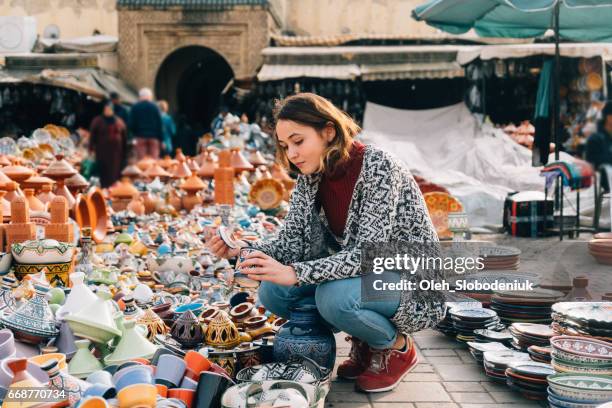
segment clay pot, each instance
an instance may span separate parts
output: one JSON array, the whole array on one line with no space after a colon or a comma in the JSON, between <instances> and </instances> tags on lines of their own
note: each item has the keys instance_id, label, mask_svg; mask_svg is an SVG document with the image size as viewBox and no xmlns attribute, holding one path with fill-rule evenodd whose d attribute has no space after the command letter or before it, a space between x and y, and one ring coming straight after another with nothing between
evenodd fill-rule
<instances>
[{"instance_id":1,"label":"clay pot","mask_svg":"<svg viewBox=\"0 0 612 408\"><path fill-rule=\"evenodd\" d=\"M192 349L200 345L204 339L204 334L197 318L189 309L188 311L182 313L173 325L171 331L171 336L183 346L183 347Z\"/></svg>"},{"instance_id":2,"label":"clay pot","mask_svg":"<svg viewBox=\"0 0 612 408\"><path fill-rule=\"evenodd\" d=\"M243 171L254 171L254 166L248 162L242 154L239 148L231 148L231 166L234 170L236 175Z\"/></svg>"},{"instance_id":3,"label":"clay pot","mask_svg":"<svg viewBox=\"0 0 612 408\"><path fill-rule=\"evenodd\" d=\"M72 194L75 195L84 191L89 186L89 182L80 174L78 173L73 176L65 180L65 184Z\"/></svg>"},{"instance_id":4,"label":"clay pot","mask_svg":"<svg viewBox=\"0 0 612 408\"><path fill-rule=\"evenodd\" d=\"M185 160L183 160L178 162L178 163L173 169L172 173L172 177L178 179L184 179L190 177L192 174Z\"/></svg>"},{"instance_id":5,"label":"clay pot","mask_svg":"<svg viewBox=\"0 0 612 408\"><path fill-rule=\"evenodd\" d=\"M12 180L20 184L34 175L34 170L30 169L30 168L19 165L13 165L4 167L0 170L8 177Z\"/></svg>"},{"instance_id":6,"label":"clay pot","mask_svg":"<svg viewBox=\"0 0 612 408\"><path fill-rule=\"evenodd\" d=\"M108 209L103 195L100 189L92 189L87 196L87 201L89 202L92 232L92 237L96 243L100 243L106 238L107 232L107 225L111 218L108 215Z\"/></svg>"},{"instance_id":7,"label":"clay pot","mask_svg":"<svg viewBox=\"0 0 612 408\"><path fill-rule=\"evenodd\" d=\"M92 227L92 220L95 214L92 214L90 203L84 195L79 193L76 197L74 211L76 221L80 228L88 227Z\"/></svg>"},{"instance_id":8,"label":"clay pot","mask_svg":"<svg viewBox=\"0 0 612 408\"><path fill-rule=\"evenodd\" d=\"M52 191L52 185L50 184L45 184L41 186L41 191L37 196L37 198L44 204L50 203L56 196Z\"/></svg>"},{"instance_id":9,"label":"clay pot","mask_svg":"<svg viewBox=\"0 0 612 408\"><path fill-rule=\"evenodd\" d=\"M143 171L136 165L128 165L121 173L122 177L127 177L131 179L133 181L143 176Z\"/></svg>"},{"instance_id":10,"label":"clay pot","mask_svg":"<svg viewBox=\"0 0 612 408\"><path fill-rule=\"evenodd\" d=\"M24 191L25 197L28 202L30 210L33 211L45 211L45 207L44 203L39 200L34 194L34 189L30 188L25 188Z\"/></svg>"},{"instance_id":11,"label":"clay pot","mask_svg":"<svg viewBox=\"0 0 612 408\"><path fill-rule=\"evenodd\" d=\"M130 202L127 207L128 210L134 212L137 216L141 216L145 214L145 207L144 202L141 197L138 196L134 196Z\"/></svg>"}]
</instances>

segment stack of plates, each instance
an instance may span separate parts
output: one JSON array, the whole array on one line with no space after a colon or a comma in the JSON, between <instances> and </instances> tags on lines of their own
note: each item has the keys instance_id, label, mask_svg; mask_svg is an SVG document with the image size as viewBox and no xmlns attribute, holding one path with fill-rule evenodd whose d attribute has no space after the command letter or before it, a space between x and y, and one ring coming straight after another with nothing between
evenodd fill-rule
<instances>
[{"instance_id":1,"label":"stack of plates","mask_svg":"<svg viewBox=\"0 0 612 408\"><path fill-rule=\"evenodd\" d=\"M541 347L532 345L527 348L527 351L533 361L545 363L549 364L551 361L551 357L552 347Z\"/></svg>"},{"instance_id":2,"label":"stack of plates","mask_svg":"<svg viewBox=\"0 0 612 408\"><path fill-rule=\"evenodd\" d=\"M529 346L536 345L534 346L546 347L550 345L550 338L555 335L554 331L547 325L528 323L514 323L508 328L513 337L513 346L523 351L527 350Z\"/></svg>"},{"instance_id":3,"label":"stack of plates","mask_svg":"<svg viewBox=\"0 0 612 408\"><path fill-rule=\"evenodd\" d=\"M438 323L437 328L438 330L448 336L456 337L457 333L454 327L452 318L451 317L451 311L455 310L468 309L478 309L482 308L482 303L468 298L470 300L464 301L458 301L446 302L446 314L444 319Z\"/></svg>"},{"instance_id":4,"label":"stack of plates","mask_svg":"<svg viewBox=\"0 0 612 408\"><path fill-rule=\"evenodd\" d=\"M612 342L612 302L560 302L552 306L552 317L554 321L552 326L556 333L561 334L585 336L595 337L601 340Z\"/></svg>"},{"instance_id":5,"label":"stack of plates","mask_svg":"<svg viewBox=\"0 0 612 408\"><path fill-rule=\"evenodd\" d=\"M530 362L529 354L510 350L508 351L485 351L483 354L483 363L487 377L488 377L494 381L506 384L506 370L511 363Z\"/></svg>"},{"instance_id":6,"label":"stack of plates","mask_svg":"<svg viewBox=\"0 0 612 408\"><path fill-rule=\"evenodd\" d=\"M484 270L517 270L519 267L520 261L519 257L521 252L518 248L507 246L489 246L480 248L479 255L483 258Z\"/></svg>"},{"instance_id":7,"label":"stack of plates","mask_svg":"<svg viewBox=\"0 0 612 408\"><path fill-rule=\"evenodd\" d=\"M612 377L608 376L601 376L582 374L555 374L548 377L549 388L548 389L548 401L552 408L595 408L607 402L612 401Z\"/></svg>"},{"instance_id":8,"label":"stack of plates","mask_svg":"<svg viewBox=\"0 0 612 408\"><path fill-rule=\"evenodd\" d=\"M598 263L608 265L612 265L612 239L591 239L588 244L589 249L589 253L595 258Z\"/></svg>"},{"instance_id":9,"label":"stack of plates","mask_svg":"<svg viewBox=\"0 0 612 408\"><path fill-rule=\"evenodd\" d=\"M483 364L483 356L484 352L489 351L511 351L510 349L501 343L495 342L487 343L471 342L467 342L470 352L477 362Z\"/></svg>"},{"instance_id":10,"label":"stack of plates","mask_svg":"<svg viewBox=\"0 0 612 408\"><path fill-rule=\"evenodd\" d=\"M508 347L509 347L513 339L512 335L507 330L497 331L489 329L480 329L474 330L475 340L477 342L483 343L492 342L498 342L503 344Z\"/></svg>"},{"instance_id":11,"label":"stack of plates","mask_svg":"<svg viewBox=\"0 0 612 408\"><path fill-rule=\"evenodd\" d=\"M590 338L571 336L556 336L551 339L552 351L552 364L555 370L559 372L572 373L604 375L612 375L612 344L602 341Z\"/></svg>"},{"instance_id":12,"label":"stack of plates","mask_svg":"<svg viewBox=\"0 0 612 408\"><path fill-rule=\"evenodd\" d=\"M547 324L551 322L551 306L566 295L561 292L552 290L536 288L528 291L498 291L493 295L490 308L496 311L503 323L509 324L517 322L532 323L540 323Z\"/></svg>"},{"instance_id":13,"label":"stack of plates","mask_svg":"<svg viewBox=\"0 0 612 408\"><path fill-rule=\"evenodd\" d=\"M481 329L488 329L497 328L500 322L497 315L494 311L487 309L481 308L479 309L473 309L451 310L450 314L454 329L457 334L455 339L465 342L475 340L474 330Z\"/></svg>"},{"instance_id":14,"label":"stack of plates","mask_svg":"<svg viewBox=\"0 0 612 408\"><path fill-rule=\"evenodd\" d=\"M544 400L548 397L547 388L547 376L555 373L553 368L548 364L533 362L517 362L509 364L506 370L506 377L507 385L519 392L528 399L537 400Z\"/></svg>"}]
</instances>

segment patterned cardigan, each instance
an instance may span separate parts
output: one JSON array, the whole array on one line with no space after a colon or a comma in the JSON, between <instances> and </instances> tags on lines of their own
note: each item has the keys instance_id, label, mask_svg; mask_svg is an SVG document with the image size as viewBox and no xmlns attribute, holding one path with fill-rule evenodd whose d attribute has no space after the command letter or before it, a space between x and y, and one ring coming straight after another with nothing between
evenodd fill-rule
<instances>
[{"instance_id":1,"label":"patterned cardigan","mask_svg":"<svg viewBox=\"0 0 612 408\"><path fill-rule=\"evenodd\" d=\"M361 244L365 242L379 243L397 240L416 242L437 242L438 238L427 211L423 197L413 177L407 169L389 154L369 144L365 151L362 169L354 189L343 238L339 239L331 233L322 209L317 212L315 202L321 174L299 176L291 198L289 211L283 225L274 239L253 243L252 247L262 251L283 264L292 265L297 273L298 285L317 284L327 281L353 277L361 274ZM414 332L434 325L444 317L444 298L439 292L422 292L404 291L401 295L400 305L391 320L401 332ZM338 250L334 253L329 250L334 247Z\"/></svg>"}]
</instances>

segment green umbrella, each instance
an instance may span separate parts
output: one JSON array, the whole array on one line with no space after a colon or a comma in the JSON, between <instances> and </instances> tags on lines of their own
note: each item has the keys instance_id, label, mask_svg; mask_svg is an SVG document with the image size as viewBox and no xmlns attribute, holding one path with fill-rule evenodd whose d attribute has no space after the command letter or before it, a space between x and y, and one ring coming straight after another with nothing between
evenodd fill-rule
<instances>
[{"instance_id":1,"label":"green umbrella","mask_svg":"<svg viewBox=\"0 0 612 408\"><path fill-rule=\"evenodd\" d=\"M612 42L612 0L431 0L413 9L412 17L419 21L423 21L432 26L453 34L462 34L473 28L478 35L485 37L526 38L542 36L547 30L552 29L555 34L556 54L555 52L554 87L555 99L553 121L556 149L555 154L557 161L559 154L558 131L560 102L559 97L559 50L558 46L560 38L576 41Z\"/></svg>"}]
</instances>

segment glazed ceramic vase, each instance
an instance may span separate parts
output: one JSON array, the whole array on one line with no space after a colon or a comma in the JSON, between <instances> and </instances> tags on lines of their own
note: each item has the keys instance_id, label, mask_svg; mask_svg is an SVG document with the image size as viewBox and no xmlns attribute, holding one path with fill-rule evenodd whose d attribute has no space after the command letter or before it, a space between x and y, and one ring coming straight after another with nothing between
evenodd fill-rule
<instances>
[{"instance_id":1,"label":"glazed ceramic vase","mask_svg":"<svg viewBox=\"0 0 612 408\"><path fill-rule=\"evenodd\" d=\"M0 322L7 328L11 329L14 333L16 338L24 342L36 345L57 335L58 331L54 317L46 299L46 294L50 288L40 285L34 285L35 292L34 296L11 313L5 314L0 318Z\"/></svg>"},{"instance_id":2,"label":"glazed ceramic vase","mask_svg":"<svg viewBox=\"0 0 612 408\"><path fill-rule=\"evenodd\" d=\"M318 364L329 369L333 369L336 355L336 350L335 339L332 331L323 324L317 310L316 306L312 305L307 305L294 308L290 310L290 320L282 326L276 336L274 343L274 355L275 361L287 361L291 356L298 355L309 357Z\"/></svg>"},{"instance_id":3,"label":"glazed ceramic vase","mask_svg":"<svg viewBox=\"0 0 612 408\"><path fill-rule=\"evenodd\" d=\"M70 314L64 317L75 335L92 341L95 343L107 343L115 337L121 335L120 331L117 327L113 318L114 308L110 299L110 293L99 290L97 299L75 313Z\"/></svg>"},{"instance_id":4,"label":"glazed ceramic vase","mask_svg":"<svg viewBox=\"0 0 612 408\"><path fill-rule=\"evenodd\" d=\"M192 311L188 310L180 315L178 319L174 323L171 330L171 336L184 347L187 348L192 349L202 344L204 340L204 335L203 330L197 318Z\"/></svg>"},{"instance_id":5,"label":"glazed ceramic vase","mask_svg":"<svg viewBox=\"0 0 612 408\"><path fill-rule=\"evenodd\" d=\"M59 368L58 360L52 359L42 365L42 369L49 375L49 381L48 388L65 392L64 395L71 407L82 398L83 394L89 385L85 382L69 374L62 372Z\"/></svg>"},{"instance_id":6,"label":"glazed ceramic vase","mask_svg":"<svg viewBox=\"0 0 612 408\"><path fill-rule=\"evenodd\" d=\"M123 329L121 339L113 353L106 357L104 361L108 365L119 365L127 361L138 358L149 359L154 355L157 348L138 331L133 320L128 320L123 322Z\"/></svg>"},{"instance_id":7,"label":"glazed ceramic vase","mask_svg":"<svg viewBox=\"0 0 612 408\"><path fill-rule=\"evenodd\" d=\"M91 342L85 339L75 341L75 343L77 350L74 356L68 365L68 372L73 376L81 379L85 379L90 374L103 368L101 363L96 359L89 349Z\"/></svg>"},{"instance_id":8,"label":"glazed ceramic vase","mask_svg":"<svg viewBox=\"0 0 612 408\"><path fill-rule=\"evenodd\" d=\"M75 272L70 275L70 280L72 284L71 290L67 297L65 302L60 309L57 314L58 319L63 319L64 316L76 313L84 308L86 308L91 304L96 301L97 297L88 286L84 283L86 275L82 272Z\"/></svg>"}]
</instances>

